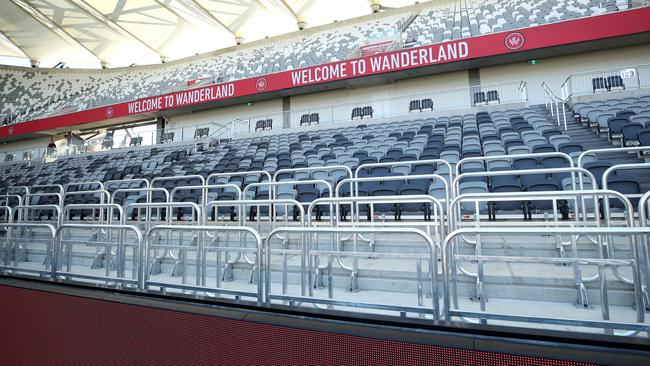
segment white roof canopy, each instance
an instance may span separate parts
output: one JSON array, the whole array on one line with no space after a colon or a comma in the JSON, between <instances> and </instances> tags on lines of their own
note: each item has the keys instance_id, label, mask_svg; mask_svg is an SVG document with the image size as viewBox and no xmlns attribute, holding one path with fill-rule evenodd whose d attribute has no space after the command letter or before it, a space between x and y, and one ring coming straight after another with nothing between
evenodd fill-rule
<instances>
[{"instance_id":1,"label":"white roof canopy","mask_svg":"<svg viewBox=\"0 0 650 366\"><path fill-rule=\"evenodd\" d=\"M373 0L2 0L0 4L0 63L28 66L31 60L40 62L40 67L51 67L62 61L70 67L99 68L102 62L114 67L160 63L162 59L173 60L208 52L235 45L235 36L241 36L247 42L297 31L299 21L304 21L311 27L369 14ZM399 7L412 4L415 0L380 0L383 7Z\"/></svg>"}]
</instances>

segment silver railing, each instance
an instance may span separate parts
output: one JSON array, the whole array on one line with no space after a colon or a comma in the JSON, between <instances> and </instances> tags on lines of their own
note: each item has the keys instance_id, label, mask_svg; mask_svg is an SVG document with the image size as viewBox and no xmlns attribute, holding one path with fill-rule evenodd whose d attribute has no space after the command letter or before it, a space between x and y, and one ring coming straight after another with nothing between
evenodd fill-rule
<instances>
[{"instance_id":1,"label":"silver railing","mask_svg":"<svg viewBox=\"0 0 650 366\"><path fill-rule=\"evenodd\" d=\"M437 247L429 235L421 230L410 228L280 228L271 232L265 241L266 259L266 274L265 278L266 302L271 303L275 301L287 302L293 305L305 303L315 305L325 305L329 308L335 307L346 308L363 308L402 313L428 314L432 319L438 319L440 310L439 303L437 271ZM373 252L372 257L378 260L384 258L394 259L415 260L418 283L425 283L431 297L431 306L424 306L423 301L424 296L422 287L418 287L417 305L413 306L366 302L339 299L335 299L334 286L333 259L338 256L355 257L368 257L369 252L353 252L333 247L329 250L320 250L313 244L319 242L319 234L328 236L340 234L365 234L372 233L386 235L412 235L424 243L424 253L383 253ZM299 288L309 287L309 296L301 296L275 293L272 286L272 260L274 255L287 256L299 256L302 263L307 263L307 283L301 282ZM316 296L312 284L314 280L314 268L318 268L321 257L326 257L327 289L325 296ZM272 244L279 239L280 233L289 237L293 234L303 237L307 235L313 238L303 243L296 249L282 246L278 249ZM429 280L423 279L422 264L423 260L428 261Z\"/></svg>"},{"instance_id":2,"label":"silver railing","mask_svg":"<svg viewBox=\"0 0 650 366\"><path fill-rule=\"evenodd\" d=\"M640 279L641 277L638 253L635 241L631 241L633 247L630 259L590 258L559 258L547 257L486 255L481 253L471 255L457 254L462 236L474 235L478 240L490 236L571 235L595 235L599 236L614 235L632 237L650 234L650 228L528 228L509 228L507 232L498 228L467 228L454 231L445 238L443 245L443 274L444 282L443 307L444 319L449 320L458 319L479 319L482 324L486 324L489 320L536 323L550 325L562 325L605 329L608 334L616 330L629 331L624 335L632 335L641 331L650 332L650 324L644 324L644 311ZM453 300L455 263L459 261L469 261L478 263L478 283L484 283L484 263L530 263L583 265L596 266L598 273L598 290L600 299L602 320L572 319L531 315L513 314L513 308L506 309L502 312L489 312L486 308L485 296L480 298L480 311L461 310ZM633 286L636 319L632 322L610 321L610 308L608 300L608 287L605 269L621 266L630 267L634 277ZM601 255L605 249L600 248Z\"/></svg>"},{"instance_id":3,"label":"silver railing","mask_svg":"<svg viewBox=\"0 0 650 366\"><path fill-rule=\"evenodd\" d=\"M581 153L578 157L576 164L577 167L583 167L585 163L586 157L591 157L597 159L598 155L603 155L603 154L624 152L628 153L633 152L639 153L638 152L650 151L650 146L643 147L621 147L613 148L593 149L587 150Z\"/></svg>"},{"instance_id":4,"label":"silver railing","mask_svg":"<svg viewBox=\"0 0 650 366\"><path fill-rule=\"evenodd\" d=\"M0 253L1 257L0 264L0 271L4 273L44 275L50 275L53 273L50 264L50 260L54 252L54 243L56 228L52 225L48 224L26 223L0 223ZM42 261L28 260L33 258L38 257Z\"/></svg>"},{"instance_id":5,"label":"silver railing","mask_svg":"<svg viewBox=\"0 0 650 366\"><path fill-rule=\"evenodd\" d=\"M593 94L598 93L604 93L619 90L631 90L642 89L650 87L650 64L634 65L608 69L584 72L580 73L572 74L566 79L561 88L561 98L565 101L573 97Z\"/></svg>"},{"instance_id":6,"label":"silver railing","mask_svg":"<svg viewBox=\"0 0 650 366\"><path fill-rule=\"evenodd\" d=\"M641 267L643 273L645 273L644 283L642 287L646 310L650 310L650 295L649 291L650 281L650 239L647 235L642 237L642 242L641 240L643 260ZM648 219L650 216L650 192L646 192L640 199L638 205L639 227L650 227L650 223Z\"/></svg>"},{"instance_id":7,"label":"silver railing","mask_svg":"<svg viewBox=\"0 0 650 366\"><path fill-rule=\"evenodd\" d=\"M565 100L555 95L550 87L544 81L542 84L542 88L544 92L545 107L551 112L551 116L555 118L557 122L557 126L560 127L563 123L564 131L567 131L567 124L565 104Z\"/></svg>"},{"instance_id":8,"label":"silver railing","mask_svg":"<svg viewBox=\"0 0 650 366\"><path fill-rule=\"evenodd\" d=\"M175 289L195 294L199 292L221 295L232 295L237 298L244 297L250 297L255 299L259 302L263 302L262 265L263 258L262 251L262 240L258 233L252 229L244 227L224 226L174 226L165 225L152 228L146 235L143 264L141 278L141 288L146 289L158 287L162 290ZM224 253L248 253L254 255L256 259L253 268L257 272L258 284L248 291L223 288L221 280L221 268L225 267L224 262ZM176 281L155 281L150 272L152 250L178 250L186 260L192 259L194 264L194 285L187 284L189 275L188 268L184 268L183 276L180 282ZM224 234L228 237L231 233L242 234L253 238L252 243L249 239L235 241L239 246L223 246ZM160 231L171 238L171 241L153 243L152 236ZM216 281L214 285L209 285L206 280L206 274L210 269L210 265L216 276ZM185 234L185 240L181 239L181 234ZM193 252L194 256L189 255Z\"/></svg>"},{"instance_id":9,"label":"silver railing","mask_svg":"<svg viewBox=\"0 0 650 366\"><path fill-rule=\"evenodd\" d=\"M130 225L92 224L63 224L56 230L55 243L55 254L53 264L53 269L55 278L87 280L97 283L102 283L108 286L129 287L136 288L138 284L139 272L139 266L141 262L142 234L137 227ZM91 268L85 266L73 265L73 256L79 256L93 261ZM76 246L81 248L75 252Z\"/></svg>"}]
</instances>

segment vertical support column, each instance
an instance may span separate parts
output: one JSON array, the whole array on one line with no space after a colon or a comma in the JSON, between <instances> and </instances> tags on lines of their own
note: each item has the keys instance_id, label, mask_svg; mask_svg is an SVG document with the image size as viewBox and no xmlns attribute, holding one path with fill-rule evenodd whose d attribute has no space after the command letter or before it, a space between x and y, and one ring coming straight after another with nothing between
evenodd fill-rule
<instances>
[{"instance_id":1,"label":"vertical support column","mask_svg":"<svg viewBox=\"0 0 650 366\"><path fill-rule=\"evenodd\" d=\"M468 69L468 80L470 88L469 91L469 102L470 100L469 106L474 106L474 92L480 92L480 87L481 83L480 78L480 69L476 68L474 69Z\"/></svg>"},{"instance_id":2,"label":"vertical support column","mask_svg":"<svg viewBox=\"0 0 650 366\"><path fill-rule=\"evenodd\" d=\"M161 144L162 142L163 135L165 132L166 119L162 116L160 116L156 118L156 129L155 134L153 140L156 144Z\"/></svg>"},{"instance_id":3,"label":"vertical support column","mask_svg":"<svg viewBox=\"0 0 650 366\"><path fill-rule=\"evenodd\" d=\"M287 96L282 98L282 117L283 121L282 126L283 130L291 127L291 121L290 117L291 113L291 107L290 98L291 97Z\"/></svg>"}]
</instances>

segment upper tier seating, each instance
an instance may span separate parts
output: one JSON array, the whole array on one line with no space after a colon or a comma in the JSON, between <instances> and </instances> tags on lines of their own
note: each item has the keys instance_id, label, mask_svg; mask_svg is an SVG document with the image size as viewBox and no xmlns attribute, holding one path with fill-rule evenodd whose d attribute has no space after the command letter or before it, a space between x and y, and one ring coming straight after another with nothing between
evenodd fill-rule
<instances>
[{"instance_id":1,"label":"upper tier seating","mask_svg":"<svg viewBox=\"0 0 650 366\"><path fill-rule=\"evenodd\" d=\"M162 65L98 71L39 70L7 69L0 71L0 120L4 124L17 123L59 114L161 94L187 87L188 81L207 77L217 83L346 59L359 56L359 47L372 41L376 34L393 34L412 14L398 11L376 16L375 20L368 20L330 30L295 34L262 46L251 47L243 46L239 49L188 61L180 61ZM533 3L520 0L478 0L469 2L463 1L439 2L420 12L401 34L404 48L482 35L507 30L601 14L618 10L614 1L578 0L544 0ZM496 101L499 97L488 93L482 101ZM420 108L429 108L428 104Z\"/></svg>"}]
</instances>

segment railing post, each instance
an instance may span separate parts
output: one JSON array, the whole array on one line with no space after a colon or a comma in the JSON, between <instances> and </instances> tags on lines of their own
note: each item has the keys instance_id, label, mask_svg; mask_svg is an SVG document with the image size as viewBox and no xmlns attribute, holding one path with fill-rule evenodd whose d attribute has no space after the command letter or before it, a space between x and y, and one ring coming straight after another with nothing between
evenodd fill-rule
<instances>
[{"instance_id":1,"label":"railing post","mask_svg":"<svg viewBox=\"0 0 650 366\"><path fill-rule=\"evenodd\" d=\"M562 110L564 125L564 131L566 131L568 130L567 125L566 113L566 109L563 101L562 104Z\"/></svg>"}]
</instances>

